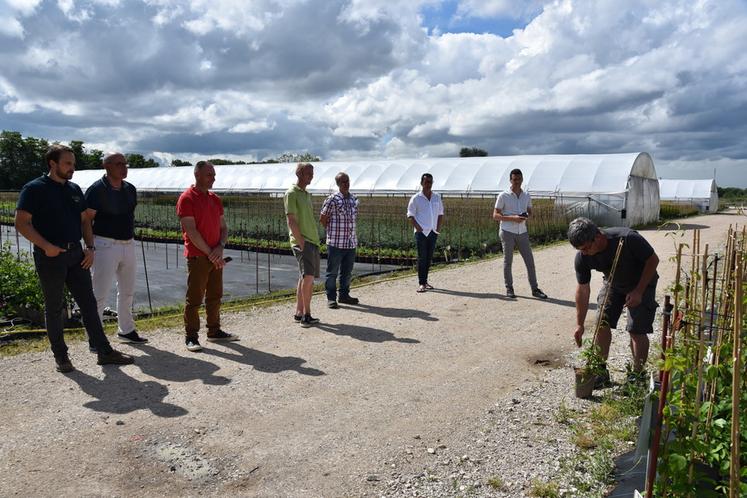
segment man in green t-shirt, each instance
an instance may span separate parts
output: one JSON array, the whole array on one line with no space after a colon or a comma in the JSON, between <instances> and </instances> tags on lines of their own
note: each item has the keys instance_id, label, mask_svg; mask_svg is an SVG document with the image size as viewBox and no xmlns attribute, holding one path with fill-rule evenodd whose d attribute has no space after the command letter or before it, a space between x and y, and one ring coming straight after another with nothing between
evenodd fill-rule
<instances>
[{"instance_id":1,"label":"man in green t-shirt","mask_svg":"<svg viewBox=\"0 0 747 498\"><path fill-rule=\"evenodd\" d=\"M284 206L289 230L290 244L293 252L298 262L300 274L297 287L296 309L293 318L300 323L302 327L306 328L319 322L319 319L312 317L310 307L313 290L314 278L320 276L320 254L319 250L320 240L315 218L313 213L312 196L306 189L313 179L313 165L306 163L299 163L296 168L297 183L289 188L284 197Z\"/></svg>"}]
</instances>

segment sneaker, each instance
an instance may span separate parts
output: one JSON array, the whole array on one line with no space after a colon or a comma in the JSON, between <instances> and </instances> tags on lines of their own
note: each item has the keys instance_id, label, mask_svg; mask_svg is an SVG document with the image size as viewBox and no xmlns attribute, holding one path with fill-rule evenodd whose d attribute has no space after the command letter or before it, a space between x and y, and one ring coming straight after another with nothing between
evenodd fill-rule
<instances>
[{"instance_id":1,"label":"sneaker","mask_svg":"<svg viewBox=\"0 0 747 498\"><path fill-rule=\"evenodd\" d=\"M75 369L70 360L67 354L63 355L65 356L55 357L56 371L62 373L68 373L74 371Z\"/></svg>"},{"instance_id":2,"label":"sneaker","mask_svg":"<svg viewBox=\"0 0 747 498\"><path fill-rule=\"evenodd\" d=\"M348 296L340 296L339 301L340 303L344 304L355 305L359 304L359 299L354 297Z\"/></svg>"},{"instance_id":3,"label":"sneaker","mask_svg":"<svg viewBox=\"0 0 747 498\"><path fill-rule=\"evenodd\" d=\"M327 307L330 309L338 309L339 307L338 302L334 300L328 300L327 303Z\"/></svg>"},{"instance_id":4,"label":"sneaker","mask_svg":"<svg viewBox=\"0 0 747 498\"><path fill-rule=\"evenodd\" d=\"M541 299L547 299L548 297L541 289L537 288L536 288L532 290L532 296Z\"/></svg>"},{"instance_id":5,"label":"sneaker","mask_svg":"<svg viewBox=\"0 0 747 498\"><path fill-rule=\"evenodd\" d=\"M301 322L303 317L303 315L299 315L295 314L293 316L294 321L297 322Z\"/></svg>"},{"instance_id":6,"label":"sneaker","mask_svg":"<svg viewBox=\"0 0 747 498\"><path fill-rule=\"evenodd\" d=\"M123 334L119 333L117 335L119 342L123 343L140 344L144 344L148 342L147 338L140 337L137 332L138 331L133 330L133 331L127 334Z\"/></svg>"},{"instance_id":7,"label":"sneaker","mask_svg":"<svg viewBox=\"0 0 747 498\"><path fill-rule=\"evenodd\" d=\"M193 352L197 352L202 350L203 349L198 340L196 339L189 339L185 341L186 347L189 351Z\"/></svg>"},{"instance_id":8,"label":"sneaker","mask_svg":"<svg viewBox=\"0 0 747 498\"><path fill-rule=\"evenodd\" d=\"M134 363L134 358L131 356L120 352L113 349L110 353L99 353L97 363L99 365L113 364L118 365L126 365Z\"/></svg>"},{"instance_id":9,"label":"sneaker","mask_svg":"<svg viewBox=\"0 0 747 498\"><path fill-rule=\"evenodd\" d=\"M507 287L506 290L506 297L513 299L517 298L516 297L516 293L515 295L514 290L512 287Z\"/></svg>"},{"instance_id":10,"label":"sneaker","mask_svg":"<svg viewBox=\"0 0 747 498\"><path fill-rule=\"evenodd\" d=\"M208 342L223 342L240 341L239 337L233 334L220 330L211 334L208 334L207 339Z\"/></svg>"},{"instance_id":11,"label":"sneaker","mask_svg":"<svg viewBox=\"0 0 747 498\"><path fill-rule=\"evenodd\" d=\"M317 318L315 318L308 314L303 316L303 318L300 323L301 327L305 328L309 328L313 325L317 324L321 321Z\"/></svg>"},{"instance_id":12,"label":"sneaker","mask_svg":"<svg viewBox=\"0 0 747 498\"><path fill-rule=\"evenodd\" d=\"M605 368L601 374L597 375L595 380L594 389L603 389L611 387L613 385L610 377L609 370Z\"/></svg>"}]
</instances>

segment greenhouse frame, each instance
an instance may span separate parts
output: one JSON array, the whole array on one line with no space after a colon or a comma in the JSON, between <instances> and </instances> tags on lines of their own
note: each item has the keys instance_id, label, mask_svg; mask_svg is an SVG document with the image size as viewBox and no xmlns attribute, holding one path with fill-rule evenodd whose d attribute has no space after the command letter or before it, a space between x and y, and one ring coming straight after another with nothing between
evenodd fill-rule
<instances>
[{"instance_id":1,"label":"greenhouse frame","mask_svg":"<svg viewBox=\"0 0 747 498\"><path fill-rule=\"evenodd\" d=\"M659 179L661 201L675 202L681 204L688 204L697 207L700 212L705 213L712 213L718 211L719 205L719 200L717 187L715 179Z\"/></svg>"},{"instance_id":2,"label":"greenhouse frame","mask_svg":"<svg viewBox=\"0 0 747 498\"><path fill-rule=\"evenodd\" d=\"M352 192L359 196L408 196L418 191L421 174L428 172L434 176L433 190L445 196L456 196L464 198L493 196L508 188L510 170L520 168L524 177L523 188L536 198L550 198L570 211L592 216L602 226L616 225L633 226L657 221L659 213L659 183L652 159L646 152L636 153L584 155L533 155L456 158L407 159L335 162L314 162L315 176L307 190L316 195L326 195L336 190L334 178L338 172L344 171L350 176ZM295 163L216 166L216 179L213 190L219 193L281 195L295 182ZM194 183L193 166L131 169L127 179L142 192L181 192ZM102 175L100 170L76 171L73 181L85 189Z\"/></svg>"}]
</instances>

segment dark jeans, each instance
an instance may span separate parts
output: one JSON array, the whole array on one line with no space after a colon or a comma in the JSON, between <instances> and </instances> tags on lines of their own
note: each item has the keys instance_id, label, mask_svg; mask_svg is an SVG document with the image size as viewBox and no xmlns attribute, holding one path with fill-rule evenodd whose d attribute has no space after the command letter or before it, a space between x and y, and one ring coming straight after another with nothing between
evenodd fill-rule
<instances>
[{"instance_id":1,"label":"dark jeans","mask_svg":"<svg viewBox=\"0 0 747 498\"><path fill-rule=\"evenodd\" d=\"M336 282L339 271L339 278L340 288L339 293L340 297L349 297L351 277L355 259L356 249L343 249L331 246L327 246L328 253L325 288L328 301L337 301L337 295Z\"/></svg>"},{"instance_id":2,"label":"dark jeans","mask_svg":"<svg viewBox=\"0 0 747 498\"><path fill-rule=\"evenodd\" d=\"M428 283L428 274L435 249L437 240L437 234L432 230L427 237L421 232L415 232L415 238L418 255L418 275L419 285L424 285Z\"/></svg>"},{"instance_id":3,"label":"dark jeans","mask_svg":"<svg viewBox=\"0 0 747 498\"><path fill-rule=\"evenodd\" d=\"M97 310L97 304L93 291L90 271L80 266L83 256L82 250L79 244L54 257L48 257L39 249L34 249L34 259L42 290L44 295L46 328L52 351L55 357L60 357L67 354L68 349L64 341L63 330L64 289L65 285L72 295L80 310L83 323L92 344L100 354L108 354L112 349L104 332Z\"/></svg>"}]
</instances>

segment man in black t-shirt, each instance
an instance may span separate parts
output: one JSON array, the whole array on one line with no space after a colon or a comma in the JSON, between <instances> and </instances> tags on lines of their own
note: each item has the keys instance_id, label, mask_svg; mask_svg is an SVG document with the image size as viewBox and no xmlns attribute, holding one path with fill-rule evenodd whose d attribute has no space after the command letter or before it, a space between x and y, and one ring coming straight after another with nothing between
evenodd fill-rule
<instances>
[{"instance_id":1,"label":"man in black t-shirt","mask_svg":"<svg viewBox=\"0 0 747 498\"><path fill-rule=\"evenodd\" d=\"M603 314L596 341L604 360L608 357L611 340L611 329L616 327L623 308L627 307L627 330L630 336L630 345L633 358L633 375L641 375L647 359L649 348L648 334L652 333L657 304L655 297L658 275L656 271L659 259L651 245L636 231L622 227L600 230L590 219L578 218L570 223L568 233L569 242L579 251L574 259L577 282L576 301L577 324L574 335L577 346L581 347L590 294L591 269L604 273L604 284L598 295L599 313ZM609 278L617 248L622 238L623 243L612 282ZM609 371L598 379L597 386L610 385ZM608 286L609 294L605 308L601 309Z\"/></svg>"},{"instance_id":2,"label":"man in black t-shirt","mask_svg":"<svg viewBox=\"0 0 747 498\"><path fill-rule=\"evenodd\" d=\"M15 226L18 232L34 244L34 261L44 296L46 328L58 371L65 373L75 370L69 358L63 334L64 287L66 286L79 306L85 328L98 354L98 364L132 364L134 359L111 348L97 313L89 269L93 263L95 250L90 222L85 214L86 206L85 199L79 186L69 181L72 177L75 169L75 155L68 146L52 145L44 156L50 173L25 184L19 196L15 216ZM80 246L81 236L87 245L84 251Z\"/></svg>"},{"instance_id":3,"label":"man in black t-shirt","mask_svg":"<svg viewBox=\"0 0 747 498\"><path fill-rule=\"evenodd\" d=\"M137 202L137 194L135 186L126 181L128 166L125 156L120 153L109 153L101 161L106 169L106 174L90 186L86 192L87 214L92 221L96 250L96 257L92 269L93 289L96 297L99 316L102 321L104 311L115 276L117 284L117 300L118 338L120 342L142 344L149 341L137 334L132 313L135 286L136 264L134 237L134 213Z\"/></svg>"}]
</instances>

